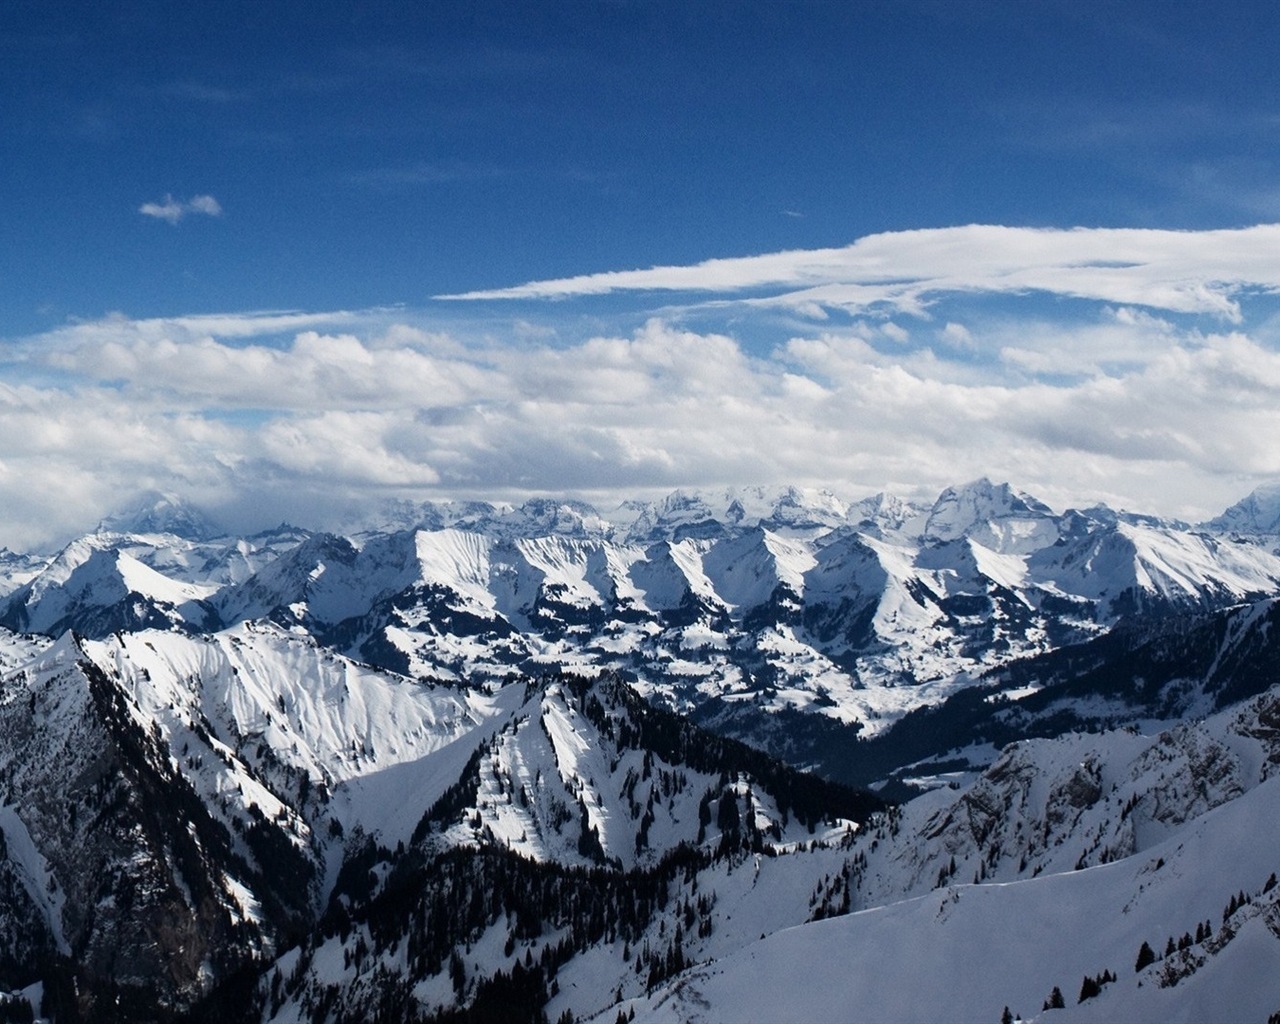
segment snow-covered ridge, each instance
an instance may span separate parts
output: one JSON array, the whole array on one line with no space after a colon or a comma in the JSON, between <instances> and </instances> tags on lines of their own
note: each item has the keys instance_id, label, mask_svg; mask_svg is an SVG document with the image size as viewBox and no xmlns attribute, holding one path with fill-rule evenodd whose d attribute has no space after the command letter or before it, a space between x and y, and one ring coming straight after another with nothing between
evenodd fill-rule
<instances>
[{"instance_id":1,"label":"snow-covered ridge","mask_svg":"<svg viewBox=\"0 0 1280 1024\"><path fill-rule=\"evenodd\" d=\"M473 796L401 860L388 851L383 874L401 881L385 896L375 891L367 914L354 906L346 930L321 935L281 959L262 981L270 1020L293 1021L324 991L349 1015L366 1004L375 967L402 981L422 1011L475 1005L533 964L527 995L548 1013L608 1023L635 1011L637 1020L846 1020L851 1011L888 1021L1000 1019L1005 1005L1028 1020L1264 1019L1280 995L1271 965L1280 947L1280 858L1258 829L1280 812L1280 691L1272 690L1205 720L1029 741L1010 746L981 774L960 777L863 828L804 834L760 847L716 844L721 853L626 875L616 889L603 877L593 878L594 918L575 917L573 880L529 847L538 833L539 777L576 788L565 832L594 829L607 846L612 823L598 812L596 787L622 749L598 743L600 714L582 722L582 704L553 685L536 706L540 713L501 731L477 765ZM510 895L504 911L474 916L467 943L433 959L398 958L395 949L421 949L439 917L476 904L466 893L487 878ZM684 798L658 759L635 795L628 795L636 764L622 757L622 802L637 798L654 836L671 808L679 818ZM509 860L431 860L442 837L477 847L494 843L532 853L540 868ZM525 892L551 879L563 895L554 907ZM583 852L570 844L558 862L580 864ZM546 916L541 929L528 926L532 906ZM663 896L636 909L651 885ZM1058 990L1063 1008L1045 1009ZM776 813L757 817L764 830Z\"/></svg>"},{"instance_id":2,"label":"snow-covered ridge","mask_svg":"<svg viewBox=\"0 0 1280 1024\"><path fill-rule=\"evenodd\" d=\"M551 864L616 869L657 864L679 847L710 851L758 835L781 848L806 841L819 821L846 830L878 803L870 796L814 803L838 787L813 781L804 792L795 772L727 741L708 737L645 704L620 681L518 680L492 693L435 687L351 661L272 623L248 623L200 638L172 630L144 630L91 641L67 633L0 680L0 775L6 796L0 816L0 946L26 964L57 952L72 958L82 990L92 994L105 979L141 1004L181 1011L247 959L274 956L284 933L314 922L344 878L344 864L371 851L498 849ZM26 641L2 634L16 655Z\"/></svg>"},{"instance_id":3,"label":"snow-covered ridge","mask_svg":"<svg viewBox=\"0 0 1280 1024\"><path fill-rule=\"evenodd\" d=\"M101 531L74 542L8 596L0 620L12 628L54 635L69 627L91 637L153 626L195 634L261 618L299 629L346 655L418 677L495 684L514 670L625 671L646 693L690 710L711 699L750 704L765 713L793 707L857 725L869 736L921 703L935 703L976 675L1008 660L1095 636L1134 616L1215 609L1278 592L1280 559L1265 543L1099 508L1058 512L1007 485L981 480L945 490L928 510L882 495L851 504L828 492L787 488L684 492L602 513L580 503L540 499L518 507L471 503L398 504L386 518L408 528L349 537L282 530L256 538L210 540ZM120 523L189 525L194 514L165 497L153 514L138 509Z\"/></svg>"},{"instance_id":4,"label":"snow-covered ridge","mask_svg":"<svg viewBox=\"0 0 1280 1024\"><path fill-rule=\"evenodd\" d=\"M1280 691L1274 690L1208 719L1143 734L1135 729L1024 742L1008 748L984 774L907 804L888 841L854 838L842 866L819 887L823 906L849 915L785 929L699 967L621 1007L642 1022L678 1019L841 1019L850 1006L876 1020L999 1019L1005 1006L1025 1020L1137 1021L1266 1019L1280 1003L1280 984L1268 967L1280 950L1280 859L1257 827L1280 811ZM1088 996L1085 978L1109 977ZM804 985L793 981L797 963L807 965ZM1060 1008L1049 1009L1054 988L1064 995Z\"/></svg>"},{"instance_id":5,"label":"snow-covered ridge","mask_svg":"<svg viewBox=\"0 0 1280 1024\"><path fill-rule=\"evenodd\" d=\"M266 965L238 1020L370 1019L378 1006L448 1012L506 998L558 1017L731 1018L750 1010L823 1020L837 1005L900 1020L1035 1014L1057 986L1070 1004L1046 1019L1163 1019L1180 1006L1257 1017L1280 993L1269 979L1280 915L1265 824L1277 813L1280 701L1273 686L1280 569L1270 543L1098 509L1057 513L1011 488L978 481L919 511L882 497L864 503L678 496L635 531L597 523L587 509L558 503L501 512L491 529L482 510L354 537L281 531L264 538L198 540L106 530L73 543L12 593L7 621L59 635L0 635L0 957L34 972L0 987L25 985L51 956L66 955L79 992L180 1012L249 961ZM891 723L925 703L946 702L905 722L965 729L916 730L933 744L893 763L896 781L928 790L903 808L868 819L846 790L801 775L640 699L642 693L797 753L811 731L847 751L900 741ZM1106 972L1099 995L1076 1004L1081 978ZM1018 970L989 970L984 949ZM843 721L879 738L862 746ZM798 985L795 957L814 963ZM1156 954L1135 967L1143 942Z\"/></svg>"}]
</instances>

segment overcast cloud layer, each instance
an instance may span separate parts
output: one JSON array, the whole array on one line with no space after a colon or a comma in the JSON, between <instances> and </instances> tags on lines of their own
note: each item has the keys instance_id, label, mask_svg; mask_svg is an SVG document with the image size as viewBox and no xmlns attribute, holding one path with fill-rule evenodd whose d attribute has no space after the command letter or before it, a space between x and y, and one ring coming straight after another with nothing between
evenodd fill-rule
<instances>
[{"instance_id":1,"label":"overcast cloud layer","mask_svg":"<svg viewBox=\"0 0 1280 1024\"><path fill-rule=\"evenodd\" d=\"M532 493L577 494L606 505L638 493L699 486L788 483L822 486L855 498L883 489L930 499L944 486L984 475L1023 487L1060 508L1096 502L1194 519L1210 516L1280 471L1280 361L1266 314L1280 279L1280 226L1238 231L1053 231L976 227L872 236L845 249L790 253L528 285L483 297L572 296L624 289L695 289L730 305L717 329L707 329L705 315L653 314L636 295L617 332L573 334L574 302L547 303L540 318L493 329L493 303L450 305L447 332L433 310L250 314L140 321L117 316L10 343L0 397L0 486L6 487L0 541L15 547L55 543L125 503L134 489L174 490L210 507L237 529L270 525L282 518L314 526L348 502L382 496L519 498ZM483 329L469 330L456 314L484 306ZM782 319L768 305L780 303L809 317ZM1073 299L1067 316L1045 299Z\"/></svg>"}]
</instances>

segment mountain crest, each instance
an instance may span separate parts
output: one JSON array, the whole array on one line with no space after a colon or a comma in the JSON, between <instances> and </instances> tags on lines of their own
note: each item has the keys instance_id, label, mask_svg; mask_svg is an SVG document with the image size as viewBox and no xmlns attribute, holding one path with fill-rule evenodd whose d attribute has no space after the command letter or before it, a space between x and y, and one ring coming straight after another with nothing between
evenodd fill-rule
<instances>
[{"instance_id":1,"label":"mountain crest","mask_svg":"<svg viewBox=\"0 0 1280 1024\"><path fill-rule=\"evenodd\" d=\"M101 520L95 532L99 533L142 534L166 534L193 541L207 541L223 535L223 531L207 516L191 503L173 494L156 491L147 491L138 496L128 507Z\"/></svg>"},{"instance_id":2,"label":"mountain crest","mask_svg":"<svg viewBox=\"0 0 1280 1024\"><path fill-rule=\"evenodd\" d=\"M1232 533L1244 536L1272 536L1280 534L1280 480L1259 487L1218 516L1206 522L1204 526L1211 531Z\"/></svg>"},{"instance_id":3,"label":"mountain crest","mask_svg":"<svg viewBox=\"0 0 1280 1024\"><path fill-rule=\"evenodd\" d=\"M984 477L964 485L945 489L934 504L925 523L925 539L945 542L968 536L997 551L1024 553L1056 540L1058 531L1053 511L1041 501L1012 487L1008 483L994 484Z\"/></svg>"}]
</instances>

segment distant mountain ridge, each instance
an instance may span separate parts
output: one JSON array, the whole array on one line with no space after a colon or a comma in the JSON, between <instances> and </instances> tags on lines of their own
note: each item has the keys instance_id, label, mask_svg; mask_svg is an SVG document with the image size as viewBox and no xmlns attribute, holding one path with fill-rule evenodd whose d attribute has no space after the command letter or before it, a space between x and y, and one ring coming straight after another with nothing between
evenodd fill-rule
<instances>
[{"instance_id":1,"label":"distant mountain ridge","mask_svg":"<svg viewBox=\"0 0 1280 1024\"><path fill-rule=\"evenodd\" d=\"M573 1019L826 1018L854 1009L878 1020L1029 1018L1163 1020L1190 1006L1199 1016L1262 1020L1280 1005L1274 970L1280 932L1280 870L1268 829L1280 802L1280 560L1265 493L1201 527L1098 508L1058 512L1012 487L983 480L948 489L927 509L881 495L857 503L794 488L681 493L605 515L576 502L398 506L390 526L342 535L283 527L250 537L223 536L169 498L112 519L51 557L0 556L9 578L0 627L0 1017L95 1024L229 1020L321 1024Z\"/></svg>"},{"instance_id":2,"label":"distant mountain ridge","mask_svg":"<svg viewBox=\"0 0 1280 1024\"><path fill-rule=\"evenodd\" d=\"M938 702L977 674L1008 661L1097 636L1132 616L1179 614L1225 607L1280 592L1280 557L1256 535L1203 529L1099 508L1059 512L1008 485L980 480L944 490L927 510L884 495L849 504L829 492L791 488L745 488L705 493L677 492L658 502L629 502L608 516L584 504L541 499L516 507L473 502L393 506L395 530L311 535L285 527L257 538L215 538L199 513L169 496L161 496L71 545L3 600L0 621L14 630L102 637L115 630L159 626L198 634L261 618L302 630L350 657L422 678L483 683L517 671L618 671L649 696L690 712L709 699L735 701L747 717L798 708L875 733L915 707ZM1267 525L1257 495L1220 521ZM104 528L130 524L149 528L169 523L175 533L120 533Z\"/></svg>"}]
</instances>

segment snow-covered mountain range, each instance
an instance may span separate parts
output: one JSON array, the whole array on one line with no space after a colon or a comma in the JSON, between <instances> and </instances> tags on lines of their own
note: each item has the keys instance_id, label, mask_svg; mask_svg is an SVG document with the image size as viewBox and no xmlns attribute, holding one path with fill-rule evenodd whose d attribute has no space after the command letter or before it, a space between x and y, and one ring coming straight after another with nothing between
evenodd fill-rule
<instances>
[{"instance_id":1,"label":"snow-covered mountain range","mask_svg":"<svg viewBox=\"0 0 1280 1024\"><path fill-rule=\"evenodd\" d=\"M337 1021L647 1019L999 1019L1003 1010L1044 1019L1165 1019L1211 1005L1261 1019L1280 1007L1280 986L1237 982L1280 952L1268 818L1280 750L1280 492L1261 491L1200 527L1095 508L1058 512L1010 487L977 480L922 508L884 495L856 503L799 488L683 494L603 512L575 502L394 504L339 535L284 527L252 537L228 537L182 501L154 496L50 556L0 556L0 1019Z\"/></svg>"},{"instance_id":2,"label":"snow-covered mountain range","mask_svg":"<svg viewBox=\"0 0 1280 1024\"><path fill-rule=\"evenodd\" d=\"M115 631L157 626L202 634L260 618L300 628L336 651L419 679L475 685L517 672L614 670L625 675L646 695L688 713L712 700L733 703L745 728L784 708L810 711L874 734L920 704L936 703L980 673L1009 659L1081 641L1135 617L1210 610L1265 596L1280 588L1280 559L1266 543L1266 496L1254 495L1204 529L1096 508L1056 513L1032 497L984 480L944 491L930 509L882 496L849 505L826 493L790 489L671 495L658 503L628 503L607 516L579 503L535 501L517 508L472 503L390 508L393 530L367 529L352 537L280 529L257 537L212 539L207 520L170 498L113 520L66 547L34 575L28 561L16 568L0 621L16 631L103 637ZM166 528L162 533L118 532L125 525Z\"/></svg>"}]
</instances>

